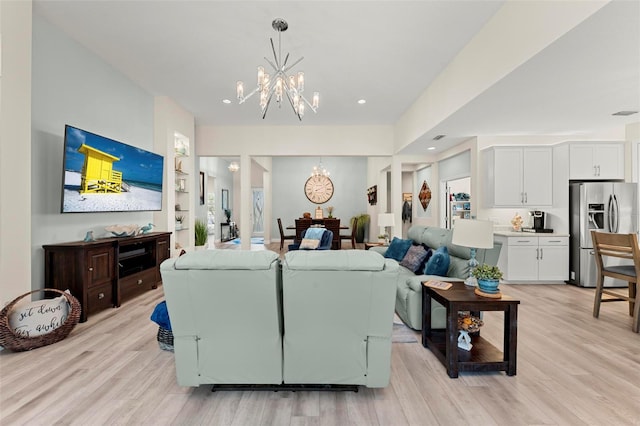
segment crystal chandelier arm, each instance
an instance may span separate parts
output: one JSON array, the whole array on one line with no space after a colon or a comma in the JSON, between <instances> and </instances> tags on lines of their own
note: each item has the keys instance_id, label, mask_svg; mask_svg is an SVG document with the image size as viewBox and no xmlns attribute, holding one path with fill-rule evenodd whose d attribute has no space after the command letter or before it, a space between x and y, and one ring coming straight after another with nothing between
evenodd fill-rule
<instances>
[{"instance_id":1,"label":"crystal chandelier arm","mask_svg":"<svg viewBox=\"0 0 640 426\"><path fill-rule=\"evenodd\" d=\"M274 55L274 59L279 69L280 67L280 65L278 57L276 53L274 45L273 40L274 39L270 38L271 45L273 54Z\"/></svg>"},{"instance_id":2,"label":"crystal chandelier arm","mask_svg":"<svg viewBox=\"0 0 640 426\"><path fill-rule=\"evenodd\" d=\"M266 105L264 109L262 118L264 119L265 118L272 98L271 93L272 95L271 91L268 97Z\"/></svg>"},{"instance_id":3,"label":"crystal chandelier arm","mask_svg":"<svg viewBox=\"0 0 640 426\"><path fill-rule=\"evenodd\" d=\"M277 65L274 65L272 61L271 61L265 57L264 58L269 64L270 65L271 65L274 71L279 72L279 69L275 66Z\"/></svg>"},{"instance_id":4,"label":"crystal chandelier arm","mask_svg":"<svg viewBox=\"0 0 640 426\"><path fill-rule=\"evenodd\" d=\"M246 96L241 97L239 100L239 104L241 104L243 103L250 98L257 92L259 91L259 87L256 87L255 89Z\"/></svg>"},{"instance_id":5,"label":"crystal chandelier arm","mask_svg":"<svg viewBox=\"0 0 640 426\"><path fill-rule=\"evenodd\" d=\"M286 72L288 71L303 60L305 58L303 57L302 57L289 66L283 69L283 72L287 73Z\"/></svg>"},{"instance_id":6,"label":"crystal chandelier arm","mask_svg":"<svg viewBox=\"0 0 640 426\"><path fill-rule=\"evenodd\" d=\"M317 112L317 108L312 105L302 94L299 94L300 98L309 106L314 113Z\"/></svg>"},{"instance_id":7,"label":"crystal chandelier arm","mask_svg":"<svg viewBox=\"0 0 640 426\"><path fill-rule=\"evenodd\" d=\"M298 113L295 106L293 101L291 98L290 93L291 89L286 89L285 92L287 98L293 110L294 114L298 117L301 122L302 120L302 118ZM288 85L285 85L285 87L288 87Z\"/></svg>"}]
</instances>

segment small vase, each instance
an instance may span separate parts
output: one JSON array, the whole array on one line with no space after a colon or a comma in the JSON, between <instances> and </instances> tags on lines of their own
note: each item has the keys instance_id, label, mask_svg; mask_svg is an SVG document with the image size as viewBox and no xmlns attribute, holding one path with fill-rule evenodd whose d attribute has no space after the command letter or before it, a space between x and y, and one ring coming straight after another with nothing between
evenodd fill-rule
<instances>
[{"instance_id":1,"label":"small vase","mask_svg":"<svg viewBox=\"0 0 640 426\"><path fill-rule=\"evenodd\" d=\"M495 279L478 279L478 286L480 290L486 293L497 293L498 291L499 280Z\"/></svg>"},{"instance_id":2,"label":"small vase","mask_svg":"<svg viewBox=\"0 0 640 426\"><path fill-rule=\"evenodd\" d=\"M458 342L458 347L464 350L469 351L470 351L473 345L471 343L471 338L468 332L464 330L459 330L459 334L457 342Z\"/></svg>"}]
</instances>

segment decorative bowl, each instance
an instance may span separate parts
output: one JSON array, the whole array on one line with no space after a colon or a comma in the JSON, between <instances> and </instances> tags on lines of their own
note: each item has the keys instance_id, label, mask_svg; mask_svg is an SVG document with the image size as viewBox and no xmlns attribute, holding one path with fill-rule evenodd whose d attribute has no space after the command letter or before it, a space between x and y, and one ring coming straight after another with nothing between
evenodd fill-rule
<instances>
[{"instance_id":1,"label":"decorative bowl","mask_svg":"<svg viewBox=\"0 0 640 426\"><path fill-rule=\"evenodd\" d=\"M112 233L116 237L124 237L135 236L139 229L138 225L113 225L105 227L105 230Z\"/></svg>"}]
</instances>

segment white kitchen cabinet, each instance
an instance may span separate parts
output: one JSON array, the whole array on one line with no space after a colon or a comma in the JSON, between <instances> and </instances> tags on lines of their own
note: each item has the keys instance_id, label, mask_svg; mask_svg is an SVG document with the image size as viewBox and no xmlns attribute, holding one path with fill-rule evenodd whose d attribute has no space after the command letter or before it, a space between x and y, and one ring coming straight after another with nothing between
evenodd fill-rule
<instances>
[{"instance_id":1,"label":"white kitchen cabinet","mask_svg":"<svg viewBox=\"0 0 640 426\"><path fill-rule=\"evenodd\" d=\"M485 206L490 207L532 207L549 206L553 204L552 190L553 186L552 171L553 152L551 147L497 147L484 151L484 157L483 173L485 185Z\"/></svg>"},{"instance_id":2,"label":"white kitchen cabinet","mask_svg":"<svg viewBox=\"0 0 640 426\"><path fill-rule=\"evenodd\" d=\"M512 282L522 282L535 281L539 282L562 281L568 280L569 258L568 236L541 236L524 234L520 236L495 236L503 244L498 265L503 272L503 279Z\"/></svg>"},{"instance_id":3,"label":"white kitchen cabinet","mask_svg":"<svg viewBox=\"0 0 640 426\"><path fill-rule=\"evenodd\" d=\"M569 250L568 243L568 237L539 237L538 272L538 279L542 281L563 281L568 279Z\"/></svg>"},{"instance_id":4,"label":"white kitchen cabinet","mask_svg":"<svg viewBox=\"0 0 640 426\"><path fill-rule=\"evenodd\" d=\"M624 145L621 143L610 143L606 144L570 144L570 167L569 174L571 180L578 180L582 179L597 180L624 179Z\"/></svg>"}]
</instances>

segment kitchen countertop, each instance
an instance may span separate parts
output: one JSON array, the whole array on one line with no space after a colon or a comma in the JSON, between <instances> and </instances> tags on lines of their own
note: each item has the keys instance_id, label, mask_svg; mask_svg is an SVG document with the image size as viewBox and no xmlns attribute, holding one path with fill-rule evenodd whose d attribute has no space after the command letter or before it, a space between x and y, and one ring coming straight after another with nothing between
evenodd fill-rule
<instances>
[{"instance_id":1,"label":"kitchen countertop","mask_svg":"<svg viewBox=\"0 0 640 426\"><path fill-rule=\"evenodd\" d=\"M567 237L571 236L567 233L560 233L556 232L548 233L537 233L527 232L505 231L499 231L497 230L493 232L495 236L514 237Z\"/></svg>"}]
</instances>

